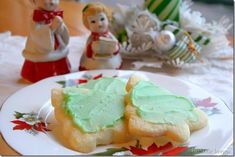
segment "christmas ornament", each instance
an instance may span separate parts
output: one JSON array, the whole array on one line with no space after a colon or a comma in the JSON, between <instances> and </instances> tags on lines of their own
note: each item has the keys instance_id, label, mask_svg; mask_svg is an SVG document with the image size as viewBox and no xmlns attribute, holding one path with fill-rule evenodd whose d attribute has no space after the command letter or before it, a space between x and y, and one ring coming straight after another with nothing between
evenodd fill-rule
<instances>
[{"instance_id":1,"label":"christmas ornament","mask_svg":"<svg viewBox=\"0 0 235 157\"><path fill-rule=\"evenodd\" d=\"M180 16L179 12L179 8L181 4L182 0L145 0L145 7L151 12L158 16L158 18L162 21L168 20L168 19L179 22L179 16Z\"/></svg>"}]
</instances>

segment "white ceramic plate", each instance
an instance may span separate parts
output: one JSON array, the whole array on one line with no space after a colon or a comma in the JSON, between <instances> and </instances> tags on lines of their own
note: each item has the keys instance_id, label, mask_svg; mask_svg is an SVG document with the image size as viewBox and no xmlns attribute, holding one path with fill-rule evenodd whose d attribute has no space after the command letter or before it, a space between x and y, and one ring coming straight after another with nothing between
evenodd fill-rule
<instances>
[{"instance_id":1,"label":"white ceramic plate","mask_svg":"<svg viewBox=\"0 0 235 157\"><path fill-rule=\"evenodd\" d=\"M115 76L127 79L131 74L135 73L146 76L150 80L175 93L192 99L198 107L199 107L207 113L209 118L209 125L205 128L192 134L188 143L181 146L166 148L168 146L162 143L161 152L156 145L153 149L147 148L152 144L158 141L145 141L142 139L139 141L142 149L135 148L137 141L131 141L128 143L120 145L99 146L95 151L90 153L93 155L128 155L132 154L139 155L157 154L164 155L184 155L207 154L226 154L226 149L233 141L233 125L232 127L233 114L222 101L218 98L205 91L201 88L187 82L181 81L171 77L146 72L124 71L101 70L99 71L80 72L46 79L25 88L12 95L2 106L0 117L0 128L3 136L9 145L22 155L43 155L47 154L60 155L83 154L65 147L57 137L53 127L56 122L54 118L53 109L50 103L50 97L51 89L57 87L62 87L61 84L70 85L78 82L78 79L87 79L89 76L94 77L100 74L104 76ZM47 131L48 127L51 131Z\"/></svg>"}]
</instances>

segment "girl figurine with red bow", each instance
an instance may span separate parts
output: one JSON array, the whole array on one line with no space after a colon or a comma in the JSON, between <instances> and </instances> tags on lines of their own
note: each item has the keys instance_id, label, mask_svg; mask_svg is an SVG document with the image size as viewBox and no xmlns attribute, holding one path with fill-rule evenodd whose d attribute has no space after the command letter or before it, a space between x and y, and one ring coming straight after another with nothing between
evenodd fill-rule
<instances>
[{"instance_id":1,"label":"girl figurine with red bow","mask_svg":"<svg viewBox=\"0 0 235 157\"><path fill-rule=\"evenodd\" d=\"M88 39L87 42L85 51L82 56L81 59L79 70L84 70L105 69L120 69L122 62L121 56L119 52L120 47L118 41L114 36L109 30L109 22L111 19L111 15L107 8L102 4L100 3L90 3L85 6L83 10L83 22L86 27L91 31L91 34Z\"/></svg>"},{"instance_id":2,"label":"girl figurine with red bow","mask_svg":"<svg viewBox=\"0 0 235 157\"><path fill-rule=\"evenodd\" d=\"M27 40L25 48L23 51L23 55L25 59L22 69L21 74L24 79L31 82L36 82L42 79L52 76L58 75L65 74L70 72L70 65L69 61L67 57L69 51L68 47L69 39L69 33L67 28L63 21L63 11L58 10L59 0L33 0L33 2L37 8L34 11L33 15L29 34Z\"/></svg>"}]
</instances>

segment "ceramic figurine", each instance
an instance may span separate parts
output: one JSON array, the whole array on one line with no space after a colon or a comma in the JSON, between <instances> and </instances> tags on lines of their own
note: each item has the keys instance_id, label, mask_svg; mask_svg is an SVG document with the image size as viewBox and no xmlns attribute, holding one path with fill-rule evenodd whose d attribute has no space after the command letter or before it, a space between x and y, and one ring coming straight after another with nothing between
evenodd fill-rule
<instances>
[{"instance_id":1,"label":"ceramic figurine","mask_svg":"<svg viewBox=\"0 0 235 157\"><path fill-rule=\"evenodd\" d=\"M81 59L79 70L83 70L104 69L120 69L122 64L122 61L121 56L119 52L120 49L119 42L109 30L109 23L111 19L111 15L109 11L106 7L106 6L101 3L90 3L85 6L83 10L83 22L86 27L91 31L91 35L89 37L87 41L86 47Z\"/></svg>"},{"instance_id":2,"label":"ceramic figurine","mask_svg":"<svg viewBox=\"0 0 235 157\"><path fill-rule=\"evenodd\" d=\"M69 61L67 57L69 51L68 47L69 39L69 33L67 28L63 21L63 11L58 10L59 0L32 0L36 8L33 13L30 29L25 48L23 51L23 55L25 59L22 69L21 74L24 79L31 82L36 82L42 79L52 76L58 75L65 74L70 72L70 65Z\"/></svg>"}]
</instances>

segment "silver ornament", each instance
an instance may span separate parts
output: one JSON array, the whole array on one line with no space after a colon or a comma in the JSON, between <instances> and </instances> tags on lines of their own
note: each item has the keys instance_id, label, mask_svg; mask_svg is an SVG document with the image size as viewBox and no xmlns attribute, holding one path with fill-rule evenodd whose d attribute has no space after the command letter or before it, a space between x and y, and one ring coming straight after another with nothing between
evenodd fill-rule
<instances>
[{"instance_id":1,"label":"silver ornament","mask_svg":"<svg viewBox=\"0 0 235 157\"><path fill-rule=\"evenodd\" d=\"M155 49L161 52L165 52L168 51L173 48L176 43L176 38L174 34L170 31L162 30L164 31L162 31L156 36L155 41Z\"/></svg>"}]
</instances>

